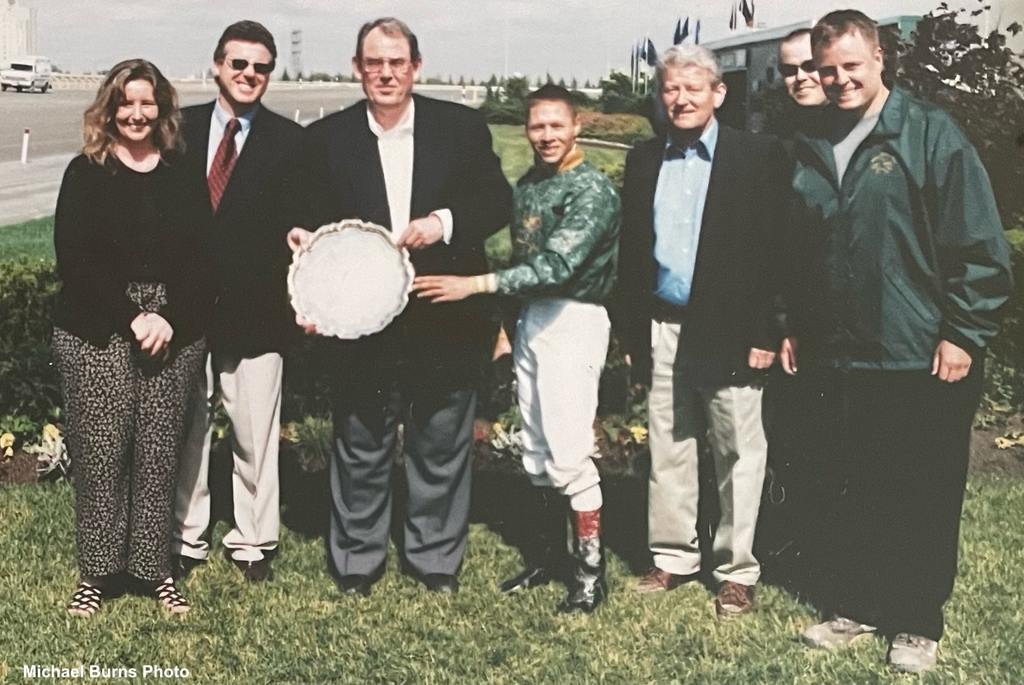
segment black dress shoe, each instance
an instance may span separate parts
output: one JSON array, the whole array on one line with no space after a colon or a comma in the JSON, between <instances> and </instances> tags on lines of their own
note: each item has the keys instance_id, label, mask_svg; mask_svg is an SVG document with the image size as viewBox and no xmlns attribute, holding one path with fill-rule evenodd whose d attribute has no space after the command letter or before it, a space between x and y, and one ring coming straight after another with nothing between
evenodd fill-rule
<instances>
[{"instance_id":1,"label":"black dress shoe","mask_svg":"<svg viewBox=\"0 0 1024 685\"><path fill-rule=\"evenodd\" d=\"M371 594L371 590L372 586L376 580L375 576L360 574L351 574L338 577L337 584L342 593L348 595L357 595L367 597Z\"/></svg>"},{"instance_id":2,"label":"black dress shoe","mask_svg":"<svg viewBox=\"0 0 1024 685\"><path fill-rule=\"evenodd\" d=\"M184 580L191 572L196 567L206 563L205 559L199 559L183 555L172 555L171 562L171 575L174 580Z\"/></svg>"},{"instance_id":3,"label":"black dress shoe","mask_svg":"<svg viewBox=\"0 0 1024 685\"><path fill-rule=\"evenodd\" d=\"M453 575L436 573L434 574L426 574L421 577L421 581L428 591L443 594L448 594L452 595L457 593L459 588L459 583L457 577Z\"/></svg>"},{"instance_id":4,"label":"black dress shoe","mask_svg":"<svg viewBox=\"0 0 1024 685\"><path fill-rule=\"evenodd\" d=\"M535 567L526 569L515 576L500 583L499 590L502 594L510 594L524 590L535 588L549 583L552 579L551 574L546 567Z\"/></svg>"},{"instance_id":5,"label":"black dress shoe","mask_svg":"<svg viewBox=\"0 0 1024 685\"><path fill-rule=\"evenodd\" d=\"M269 581L273 579L273 574L271 562L269 558L265 557L261 559L252 561L245 561L232 558L232 562L242 573L246 581L255 583Z\"/></svg>"}]
</instances>

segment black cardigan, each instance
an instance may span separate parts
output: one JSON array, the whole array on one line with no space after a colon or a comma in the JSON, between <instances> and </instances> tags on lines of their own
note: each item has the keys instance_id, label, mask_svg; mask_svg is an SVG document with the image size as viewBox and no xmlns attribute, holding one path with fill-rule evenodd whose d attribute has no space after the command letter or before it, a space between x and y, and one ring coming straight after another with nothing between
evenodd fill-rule
<instances>
[{"instance_id":1,"label":"black cardigan","mask_svg":"<svg viewBox=\"0 0 1024 685\"><path fill-rule=\"evenodd\" d=\"M98 347L105 347L112 333L134 341L129 325L141 310L125 293L131 281L154 281L166 283L168 303L159 312L173 327L172 347L179 348L203 336L212 298L209 283L210 274L203 243L208 232L200 205L194 198L201 197L178 163L163 161L150 173L135 172L115 159L106 165L95 164L82 154L72 160L64 175L57 204L54 229L57 268L63 284L54 315L54 324Z\"/></svg>"}]
</instances>

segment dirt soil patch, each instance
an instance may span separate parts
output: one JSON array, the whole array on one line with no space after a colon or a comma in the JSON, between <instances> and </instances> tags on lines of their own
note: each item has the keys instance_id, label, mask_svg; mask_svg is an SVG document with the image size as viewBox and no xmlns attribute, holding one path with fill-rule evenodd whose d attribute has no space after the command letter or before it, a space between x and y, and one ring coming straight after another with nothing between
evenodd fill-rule
<instances>
[{"instance_id":1,"label":"dirt soil patch","mask_svg":"<svg viewBox=\"0 0 1024 685\"><path fill-rule=\"evenodd\" d=\"M975 429L972 434L971 445L970 473L974 475L995 475L1016 478L1024 478L1024 446L1014 446L1007 449L1001 449L996 446L996 438L1010 434L1024 432L1024 415L1017 415L1008 420L1005 426Z\"/></svg>"},{"instance_id":2,"label":"dirt soil patch","mask_svg":"<svg viewBox=\"0 0 1024 685\"><path fill-rule=\"evenodd\" d=\"M37 461L34 456L19 450L13 457L7 460L0 461L0 485L29 483L37 481L36 465Z\"/></svg>"}]
</instances>

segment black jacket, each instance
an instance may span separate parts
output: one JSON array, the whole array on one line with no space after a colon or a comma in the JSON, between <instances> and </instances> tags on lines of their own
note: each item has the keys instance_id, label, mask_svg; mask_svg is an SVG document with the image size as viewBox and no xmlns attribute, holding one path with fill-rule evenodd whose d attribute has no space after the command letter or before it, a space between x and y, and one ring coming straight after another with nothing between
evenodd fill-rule
<instances>
[{"instance_id":1,"label":"black jacket","mask_svg":"<svg viewBox=\"0 0 1024 685\"><path fill-rule=\"evenodd\" d=\"M205 209L212 224L209 246L213 267L216 302L207 337L212 351L247 357L272 352L283 352L299 333L287 296L287 271L291 259L286 240L288 229L297 224L296 209L299 200L297 186L297 159L303 128L261 105L254 117L251 129L237 161L216 213L212 213L206 182L206 167L210 125L214 104L209 103L183 109L183 130L187 146L186 161L193 177L200 185Z\"/></svg>"},{"instance_id":2,"label":"black jacket","mask_svg":"<svg viewBox=\"0 0 1024 685\"><path fill-rule=\"evenodd\" d=\"M692 386L746 385L756 374L747 366L750 347L775 350L782 337L774 316L773 297L780 289L777 283L783 218L789 192L790 166L783 147L776 138L738 131L720 124L702 222L690 301L687 307L674 369L676 382ZM623 220L618 286L611 313L617 334L632 359L635 382L650 383L651 355L650 331L657 266L654 257L653 201L666 143L662 137L639 144L627 157L623 195Z\"/></svg>"},{"instance_id":3,"label":"black jacket","mask_svg":"<svg viewBox=\"0 0 1024 685\"><path fill-rule=\"evenodd\" d=\"M137 173L112 158L107 165L98 165L81 154L72 160L64 175L56 208L54 235L57 268L63 284L53 317L55 325L98 347L105 347L113 333L135 341L129 325L142 310L127 295L128 284L136 280L165 283L167 303L158 310L173 328L172 349L181 347L203 336L212 299L204 243L209 228L192 179L180 158L169 158L150 173Z\"/></svg>"},{"instance_id":4,"label":"black jacket","mask_svg":"<svg viewBox=\"0 0 1024 685\"><path fill-rule=\"evenodd\" d=\"M489 271L484 251L484 240L509 222L512 192L492 147L491 135L481 114L462 105L415 96L413 180L410 217L415 220L443 207L452 210L453 232L450 245L439 242L424 249L409 251L416 274L481 274ZM382 332L353 341L325 340L331 358L349 374L375 373L384 366L405 362L414 375L428 383L465 386L477 373L498 328L491 298L473 297L458 303L435 304L412 297L404 312ZM324 224L354 217L390 228L389 208L377 140L368 125L365 100L310 125L305 134L302 158L306 196L304 225L312 230Z\"/></svg>"}]
</instances>

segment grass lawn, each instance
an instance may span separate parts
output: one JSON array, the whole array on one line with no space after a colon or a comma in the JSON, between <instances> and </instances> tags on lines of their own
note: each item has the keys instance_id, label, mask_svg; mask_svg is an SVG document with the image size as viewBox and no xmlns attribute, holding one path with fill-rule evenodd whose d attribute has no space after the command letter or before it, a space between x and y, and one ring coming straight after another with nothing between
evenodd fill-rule
<instances>
[{"instance_id":1,"label":"grass lawn","mask_svg":"<svg viewBox=\"0 0 1024 685\"><path fill-rule=\"evenodd\" d=\"M53 239L53 217L49 217L7 226L0 227L0 259L12 259L20 257L26 257L33 260L37 259L54 260Z\"/></svg>"},{"instance_id":2,"label":"grass lawn","mask_svg":"<svg viewBox=\"0 0 1024 685\"><path fill-rule=\"evenodd\" d=\"M393 553L387 574L368 599L340 596L325 571L322 541L284 529L274 582L258 586L244 584L239 573L219 555L193 573L183 587L195 608L183 620L167 616L150 599L129 595L111 600L91 621L66 617L62 608L76 581L71 487L62 484L5 487L0 492L0 682L23 683L22 664L143 668L147 664L189 669L191 682L306 683L414 682L419 683L866 683L906 681L890 675L882 663L885 646L874 639L836 655L805 650L793 638L799 629L813 620L813 611L777 587L761 586L756 613L728 624L716 623L709 593L694 583L662 596L637 596L625 587L630 579L621 558L612 554L609 571L611 599L591 617L559 617L552 613L562 589L551 585L511 599L498 595L495 582L518 569L518 553L488 524L474 522L459 595L449 598L429 594L397 571ZM1024 481L989 477L972 479L965 508L960 579L948 610L948 633L942 644L939 670L922 679L929 683L1024 683L1024 643L1021 576L1024 558ZM503 506L500 497L477 503L474 521L489 520Z\"/></svg>"}]
</instances>

